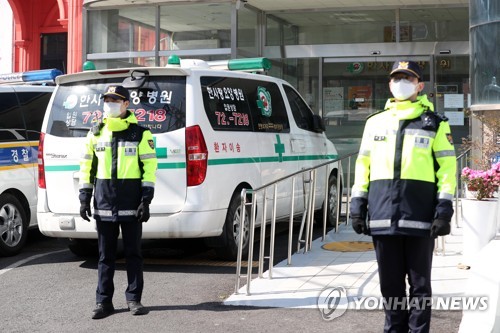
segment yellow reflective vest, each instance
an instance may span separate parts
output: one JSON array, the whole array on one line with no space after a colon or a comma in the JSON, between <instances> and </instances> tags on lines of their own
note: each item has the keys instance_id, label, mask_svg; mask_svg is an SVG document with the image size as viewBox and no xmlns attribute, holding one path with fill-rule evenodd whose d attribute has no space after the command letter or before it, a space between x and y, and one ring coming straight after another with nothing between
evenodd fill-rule
<instances>
[{"instance_id":1,"label":"yellow reflective vest","mask_svg":"<svg viewBox=\"0 0 500 333\"><path fill-rule=\"evenodd\" d=\"M456 184L456 158L449 125L446 118L435 113L432 105L424 94L414 102L409 101L397 102L393 99L389 99L384 110L369 117L366 123L355 168L355 180L352 190L351 213L353 217L367 218L371 235L400 235L429 236L433 219L437 218L449 221L453 215L452 200Z\"/></svg>"},{"instance_id":2,"label":"yellow reflective vest","mask_svg":"<svg viewBox=\"0 0 500 333\"><path fill-rule=\"evenodd\" d=\"M129 111L128 116L124 118L104 118L102 124L91 129L87 135L82 158L80 164L80 201L89 201L94 191L94 218L98 221L136 221L136 212L141 200L149 204L153 198L156 178L157 161L152 133L148 130L138 125L136 117Z\"/></svg>"}]
</instances>

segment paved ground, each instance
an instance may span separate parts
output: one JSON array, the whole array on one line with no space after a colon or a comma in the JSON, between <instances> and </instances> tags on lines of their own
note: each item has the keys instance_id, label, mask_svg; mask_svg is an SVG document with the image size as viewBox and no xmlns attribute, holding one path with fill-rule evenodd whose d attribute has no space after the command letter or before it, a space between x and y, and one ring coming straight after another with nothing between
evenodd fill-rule
<instances>
[{"instance_id":1,"label":"paved ground","mask_svg":"<svg viewBox=\"0 0 500 333\"><path fill-rule=\"evenodd\" d=\"M269 271L265 271L262 278L252 279L249 289L251 294L247 295L246 279L242 279L242 286L238 292L230 296L223 304L228 305L239 305L265 307L304 308L312 308L321 307L330 306L319 295L326 289L342 287L346 290L348 303L338 305L354 307L355 301L363 297L380 297L379 284L375 255L374 251L358 252L337 252L322 249L322 245L332 242L347 241L354 241L371 242L371 237L354 233L351 227L342 225L337 234L333 231L329 232L324 242L318 239L313 242L311 251L293 254L291 266L285 260L272 268L272 279L269 278ZM470 270L459 269L462 257L461 251L462 245L461 228L453 228L452 234L444 238L444 253L442 248L443 238L439 238L433 262L432 283L434 296L462 296Z\"/></svg>"}]
</instances>

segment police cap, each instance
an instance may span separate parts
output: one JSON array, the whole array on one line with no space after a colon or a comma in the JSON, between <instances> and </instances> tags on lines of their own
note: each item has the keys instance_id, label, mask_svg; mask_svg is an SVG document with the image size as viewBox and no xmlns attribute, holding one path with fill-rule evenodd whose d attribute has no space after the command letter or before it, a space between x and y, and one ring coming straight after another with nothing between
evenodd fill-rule
<instances>
[{"instance_id":1,"label":"police cap","mask_svg":"<svg viewBox=\"0 0 500 333\"><path fill-rule=\"evenodd\" d=\"M122 86L118 85L111 85L107 87L106 91L103 95L102 98L109 96L115 99L129 100L129 95L130 97L128 90Z\"/></svg>"},{"instance_id":2,"label":"police cap","mask_svg":"<svg viewBox=\"0 0 500 333\"><path fill-rule=\"evenodd\" d=\"M403 73L415 77L420 81L422 81L423 76L421 67L415 62L414 61L400 60L393 63L392 70L390 74L390 77L397 73Z\"/></svg>"}]
</instances>

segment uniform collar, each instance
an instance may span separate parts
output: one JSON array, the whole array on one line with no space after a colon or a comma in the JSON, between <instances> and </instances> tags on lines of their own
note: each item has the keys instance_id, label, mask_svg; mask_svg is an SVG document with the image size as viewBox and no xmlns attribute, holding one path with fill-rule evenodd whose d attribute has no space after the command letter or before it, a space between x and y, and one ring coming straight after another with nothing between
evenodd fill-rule
<instances>
[{"instance_id":1,"label":"uniform collar","mask_svg":"<svg viewBox=\"0 0 500 333\"><path fill-rule=\"evenodd\" d=\"M392 113L400 119L411 119L420 116L424 112L428 110L434 111L434 107L432 103L428 100L427 95L423 95L417 97L416 101L402 101L398 102L393 98L389 99L386 104L385 109Z\"/></svg>"},{"instance_id":2,"label":"uniform collar","mask_svg":"<svg viewBox=\"0 0 500 333\"><path fill-rule=\"evenodd\" d=\"M127 117L125 118L114 118L104 117L103 121L106 127L111 131L122 131L128 128L130 124L135 123L133 124L137 124L138 122L135 116L132 112L128 111L127 112Z\"/></svg>"}]
</instances>

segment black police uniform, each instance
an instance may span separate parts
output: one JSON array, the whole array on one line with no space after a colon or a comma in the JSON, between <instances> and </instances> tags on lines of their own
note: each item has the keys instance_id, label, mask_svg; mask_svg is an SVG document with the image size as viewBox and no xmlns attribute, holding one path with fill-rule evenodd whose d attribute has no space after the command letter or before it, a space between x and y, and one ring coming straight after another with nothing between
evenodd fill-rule
<instances>
[{"instance_id":1,"label":"black police uniform","mask_svg":"<svg viewBox=\"0 0 500 333\"><path fill-rule=\"evenodd\" d=\"M386 302L384 332L429 332L431 315L431 271L435 236L449 234L451 218L453 214L452 200L455 189L456 163L454 149L450 139L450 128L446 120L433 112L433 106L424 94L413 101L397 101L389 98L384 111L373 115L367 120L360 149L356 163L356 171L350 207L354 230L359 233L371 234L377 259L381 292ZM406 62L395 62L392 73L401 72L421 79L421 71L417 63ZM409 283L409 299L406 294L406 277Z\"/></svg>"}]
</instances>

